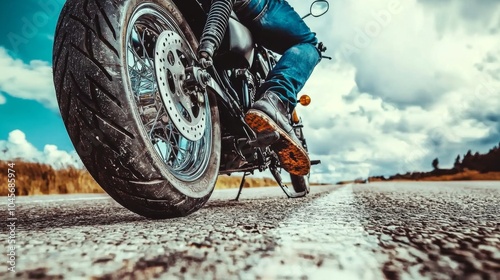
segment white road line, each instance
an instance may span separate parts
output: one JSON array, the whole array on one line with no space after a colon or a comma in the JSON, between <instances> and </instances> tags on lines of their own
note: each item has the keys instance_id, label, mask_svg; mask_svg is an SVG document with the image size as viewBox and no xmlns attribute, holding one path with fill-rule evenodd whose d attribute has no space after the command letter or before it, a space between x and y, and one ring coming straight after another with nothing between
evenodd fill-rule
<instances>
[{"instance_id":1,"label":"white road line","mask_svg":"<svg viewBox=\"0 0 500 280\"><path fill-rule=\"evenodd\" d=\"M52 203L74 201L85 201L108 200L113 200L105 194L79 194L73 195L61 195L21 196L16 198L16 204L23 205L35 203L37 204L44 203ZM263 187L261 188L255 188L245 189L242 195L242 199L248 198L253 199L258 199L263 196L270 197L285 197L284 193L277 187ZM210 200L227 200L234 199L239 189L235 188L233 189L220 189L215 190ZM314 187L312 191L315 193L324 191L331 186L320 187ZM0 196L0 205L5 205L8 203L7 196L3 201Z\"/></svg>"},{"instance_id":2,"label":"white road line","mask_svg":"<svg viewBox=\"0 0 500 280\"><path fill-rule=\"evenodd\" d=\"M347 186L337 190L326 196L316 200L309 205L296 211L275 230L274 234L279 240L279 245L270 257L262 258L260 262L255 268L255 273L265 279L287 278L298 279L304 276L308 279L384 279L381 269L382 265L372 251L378 248L376 237L370 236L366 233L359 219L362 214L358 209L353 193L352 186Z\"/></svg>"}]
</instances>

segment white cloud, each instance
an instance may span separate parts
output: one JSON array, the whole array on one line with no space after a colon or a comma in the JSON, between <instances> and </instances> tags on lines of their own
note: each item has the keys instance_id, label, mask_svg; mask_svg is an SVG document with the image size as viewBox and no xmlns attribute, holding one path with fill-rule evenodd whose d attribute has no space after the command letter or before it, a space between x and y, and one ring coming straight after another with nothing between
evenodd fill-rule
<instances>
[{"instance_id":1,"label":"white cloud","mask_svg":"<svg viewBox=\"0 0 500 280\"><path fill-rule=\"evenodd\" d=\"M346 15L341 23L339 19L334 22L332 37L339 41L337 56L341 59L345 59L356 67L356 81L359 88L363 91L382 98L387 102L394 103L399 106L420 105L426 107L431 106L454 90L465 87L471 79L479 74L474 66L492 46L494 42L499 42L493 35L485 33L477 33L470 35L464 28L441 34L435 27L436 18L420 4L414 1L405 1L401 5L401 12L396 14L390 14L384 6L392 1L371 1L371 5L359 2L351 2L342 7L346 9L338 12ZM374 19L372 15L384 10L391 16L391 20L384 26ZM370 22L378 25L381 31L372 36L367 27ZM346 56L344 47L347 45L360 46L354 54ZM360 29L370 43L365 46L357 43Z\"/></svg>"},{"instance_id":2,"label":"white cloud","mask_svg":"<svg viewBox=\"0 0 500 280\"><path fill-rule=\"evenodd\" d=\"M6 103L6 100L5 95L4 97L1 93L0 95L0 105L2 105Z\"/></svg>"},{"instance_id":3,"label":"white cloud","mask_svg":"<svg viewBox=\"0 0 500 280\"><path fill-rule=\"evenodd\" d=\"M332 182L371 175L387 175L399 172L431 170L431 160L438 156L443 167L451 165L457 154L463 154L469 149L485 152L500 140L500 98L500 42L499 38L500 5L493 1L487 3L464 1L411 1L375 0L367 2L339 0L330 2L333 9L325 16L318 19L308 19L307 22L329 49L326 54L335 57L334 62L322 61L302 92L311 95L313 102L309 108L300 108L300 113L304 118L306 136L313 159L321 159L324 165L312 168L315 179ZM307 4L297 0L289 0L300 11L305 11ZM401 11L391 12L392 3L401 4Z\"/></svg>"},{"instance_id":4,"label":"white cloud","mask_svg":"<svg viewBox=\"0 0 500 280\"><path fill-rule=\"evenodd\" d=\"M39 150L28 141L25 134L19 130L15 130L9 133L8 140L0 140L0 160L10 160L18 158L30 162L36 162L48 164L56 168L62 168L71 166L79 168L83 168L83 165L75 152L69 153L65 151L58 150L57 146L51 145L46 145L43 151Z\"/></svg>"},{"instance_id":5,"label":"white cloud","mask_svg":"<svg viewBox=\"0 0 500 280\"><path fill-rule=\"evenodd\" d=\"M57 109L57 103L53 84L52 69L49 63L43 61L35 60L31 61L28 65L21 60L11 57L5 49L0 46L0 91L4 92L14 97L25 99L38 101L50 109Z\"/></svg>"}]
</instances>

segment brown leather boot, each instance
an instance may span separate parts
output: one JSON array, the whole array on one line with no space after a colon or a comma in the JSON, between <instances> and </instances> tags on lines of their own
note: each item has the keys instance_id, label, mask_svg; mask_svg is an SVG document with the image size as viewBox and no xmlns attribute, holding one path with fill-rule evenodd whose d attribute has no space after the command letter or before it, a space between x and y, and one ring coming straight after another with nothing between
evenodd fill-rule
<instances>
[{"instance_id":1,"label":"brown leather boot","mask_svg":"<svg viewBox=\"0 0 500 280\"><path fill-rule=\"evenodd\" d=\"M307 152L302 146L301 142L294 133L287 107L281 99L275 93L268 91L257 101L247 113L245 117L246 122L257 134L275 131L279 132L280 138L276 142L271 145L271 149L276 152L280 161L282 167L291 174L300 176L309 174L311 164Z\"/></svg>"}]
</instances>

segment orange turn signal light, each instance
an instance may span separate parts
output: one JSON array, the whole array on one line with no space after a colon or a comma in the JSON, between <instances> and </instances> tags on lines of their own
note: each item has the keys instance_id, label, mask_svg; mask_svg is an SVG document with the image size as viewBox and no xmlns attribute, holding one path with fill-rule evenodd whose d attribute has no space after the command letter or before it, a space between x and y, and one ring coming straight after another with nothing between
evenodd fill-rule
<instances>
[{"instance_id":1,"label":"orange turn signal light","mask_svg":"<svg viewBox=\"0 0 500 280\"><path fill-rule=\"evenodd\" d=\"M311 100L310 96L306 95L304 95L300 97L299 102L301 105L306 106L310 105L311 101Z\"/></svg>"}]
</instances>

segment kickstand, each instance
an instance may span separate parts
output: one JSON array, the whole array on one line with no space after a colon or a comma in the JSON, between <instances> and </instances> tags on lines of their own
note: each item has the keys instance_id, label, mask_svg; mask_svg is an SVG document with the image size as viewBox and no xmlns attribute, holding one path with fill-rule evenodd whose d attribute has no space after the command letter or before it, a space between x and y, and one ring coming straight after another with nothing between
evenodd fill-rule
<instances>
[{"instance_id":1,"label":"kickstand","mask_svg":"<svg viewBox=\"0 0 500 280\"><path fill-rule=\"evenodd\" d=\"M244 173L244 174L241 181L237 197L233 200L235 201L239 201L240 196L245 182L246 176L250 175L252 173Z\"/></svg>"},{"instance_id":2,"label":"kickstand","mask_svg":"<svg viewBox=\"0 0 500 280\"><path fill-rule=\"evenodd\" d=\"M276 181L281 188L287 196L289 198L298 198L303 197L307 195L307 191L296 193L298 192L293 191L293 192L284 184L283 184L281 176L276 167L271 167L270 170Z\"/></svg>"}]
</instances>

